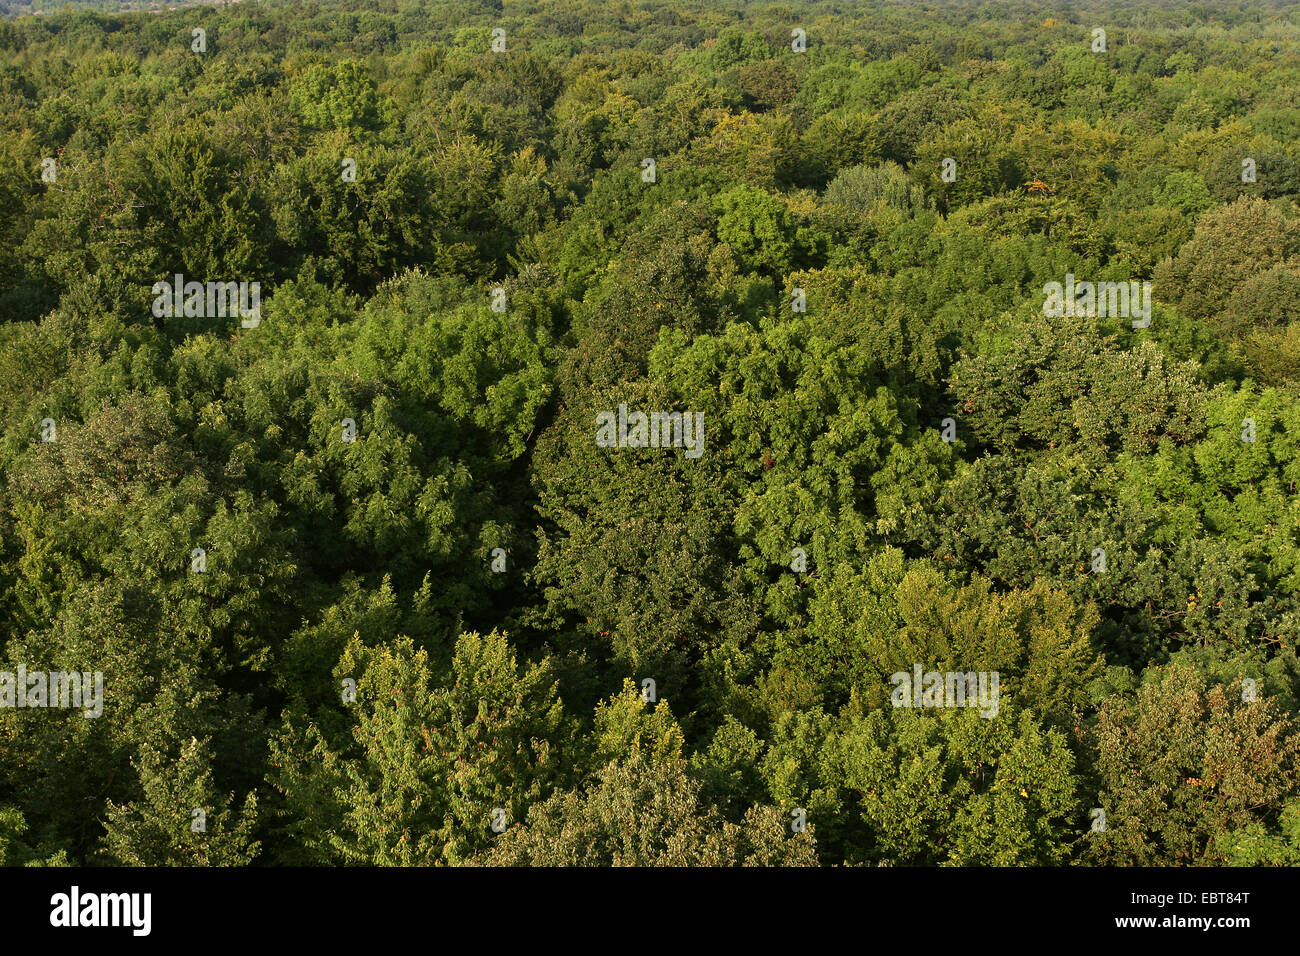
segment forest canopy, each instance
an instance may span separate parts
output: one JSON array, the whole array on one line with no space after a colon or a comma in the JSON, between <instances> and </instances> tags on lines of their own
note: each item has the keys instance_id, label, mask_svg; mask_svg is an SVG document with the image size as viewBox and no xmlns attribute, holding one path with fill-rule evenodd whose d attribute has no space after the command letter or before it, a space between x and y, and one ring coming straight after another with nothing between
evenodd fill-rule
<instances>
[{"instance_id":1,"label":"forest canopy","mask_svg":"<svg viewBox=\"0 0 1300 956\"><path fill-rule=\"evenodd\" d=\"M1300 865L1300 10L1284 4L783 2L246 2L127 11L0 3L0 323L0 865Z\"/></svg>"}]
</instances>

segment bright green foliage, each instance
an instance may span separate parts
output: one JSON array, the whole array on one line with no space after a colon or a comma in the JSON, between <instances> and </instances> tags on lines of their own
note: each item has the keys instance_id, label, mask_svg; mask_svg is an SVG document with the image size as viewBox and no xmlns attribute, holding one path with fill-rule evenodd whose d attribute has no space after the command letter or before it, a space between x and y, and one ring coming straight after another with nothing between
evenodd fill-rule
<instances>
[{"instance_id":1,"label":"bright green foliage","mask_svg":"<svg viewBox=\"0 0 1300 956\"><path fill-rule=\"evenodd\" d=\"M873 559L862 573L856 575L843 565L817 582L810 602L805 641L798 654L778 655L777 664L805 674L833 702L845 702L851 690L871 707L885 706L893 687L887 679L895 672L911 673L915 663L940 672L996 671L1000 674L1001 700L1014 702L1054 721L1066 721L1085 704L1088 684L1098 675L1099 661L1089 639L1098 617L1090 607L1079 608L1067 595L1052 590L1040 581L1028 590L994 594L988 581L977 577L966 587L955 588L927 563L907 568L901 552L890 548Z\"/></svg>"},{"instance_id":2,"label":"bright green foliage","mask_svg":"<svg viewBox=\"0 0 1300 956\"><path fill-rule=\"evenodd\" d=\"M309 68L289 86L290 98L308 124L319 129L359 130L374 126L378 120L378 105L375 86L363 64L353 60L344 60L327 65L317 64Z\"/></svg>"},{"instance_id":3,"label":"bright green foliage","mask_svg":"<svg viewBox=\"0 0 1300 956\"><path fill-rule=\"evenodd\" d=\"M520 667L504 636L495 632L484 637L471 632L459 636L449 675L436 682L427 654L405 637L372 650L356 638L347 647L335 671L336 679L355 681L355 715L349 746L336 751L312 724L301 731L289 726L277 745L277 773L273 779L297 818L302 840L316 861L372 865L423 865L463 862L488 844L492 811L501 807L515 821L532 801L546 796L556 780L562 709L546 664Z\"/></svg>"},{"instance_id":4,"label":"bright green foliage","mask_svg":"<svg viewBox=\"0 0 1300 956\"><path fill-rule=\"evenodd\" d=\"M740 264L750 270L765 270L779 275L789 270L796 254L795 226L789 212L779 200L758 189L742 185L719 196L717 203L719 214L717 233L720 240L728 244Z\"/></svg>"},{"instance_id":5,"label":"bright green foliage","mask_svg":"<svg viewBox=\"0 0 1300 956\"><path fill-rule=\"evenodd\" d=\"M191 738L173 761L146 744L134 765L139 775L144 799L120 805L109 802L103 848L106 858L114 864L132 866L245 866L257 857L260 845L251 838L257 818L257 797L250 791L239 811L231 809L231 795L219 796L214 792L207 743Z\"/></svg>"},{"instance_id":6,"label":"bright green foliage","mask_svg":"<svg viewBox=\"0 0 1300 956\"><path fill-rule=\"evenodd\" d=\"M670 712L667 701L661 701L649 706L638 689L627 679L621 693L598 705L595 711L596 759L601 764L616 759L639 760L652 764L680 760L684 742L682 732Z\"/></svg>"},{"instance_id":7,"label":"bright green foliage","mask_svg":"<svg viewBox=\"0 0 1300 956\"><path fill-rule=\"evenodd\" d=\"M1080 812L1074 762L1064 733L1043 729L1028 712L1009 707L992 720L970 710L930 715L878 710L863 718L851 717L828 745L825 763L846 794L843 812L859 812L877 854L902 864L996 865L1056 865L1066 859Z\"/></svg>"}]
</instances>

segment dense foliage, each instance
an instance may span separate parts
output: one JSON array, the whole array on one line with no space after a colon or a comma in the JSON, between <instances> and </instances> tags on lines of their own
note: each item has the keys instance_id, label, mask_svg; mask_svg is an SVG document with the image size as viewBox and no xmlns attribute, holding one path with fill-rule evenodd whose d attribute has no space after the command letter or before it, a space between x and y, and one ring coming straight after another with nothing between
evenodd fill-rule
<instances>
[{"instance_id":1,"label":"dense foliage","mask_svg":"<svg viewBox=\"0 0 1300 956\"><path fill-rule=\"evenodd\" d=\"M1300 864L1300 105L1300 12L1266 4L1039 4L397 2L266 3L119 13L71 9L0 20L0 670L103 672L103 715L50 707L0 707L0 863L407 865ZM998 712L893 707L891 676L918 667L1000 675ZM1071 277L1152 285L1150 326L1112 315L1047 316L1044 287ZM596 416L621 408L699 414L702 449L602 447ZM260 284L260 321L157 307L154 285L175 277Z\"/></svg>"}]
</instances>

